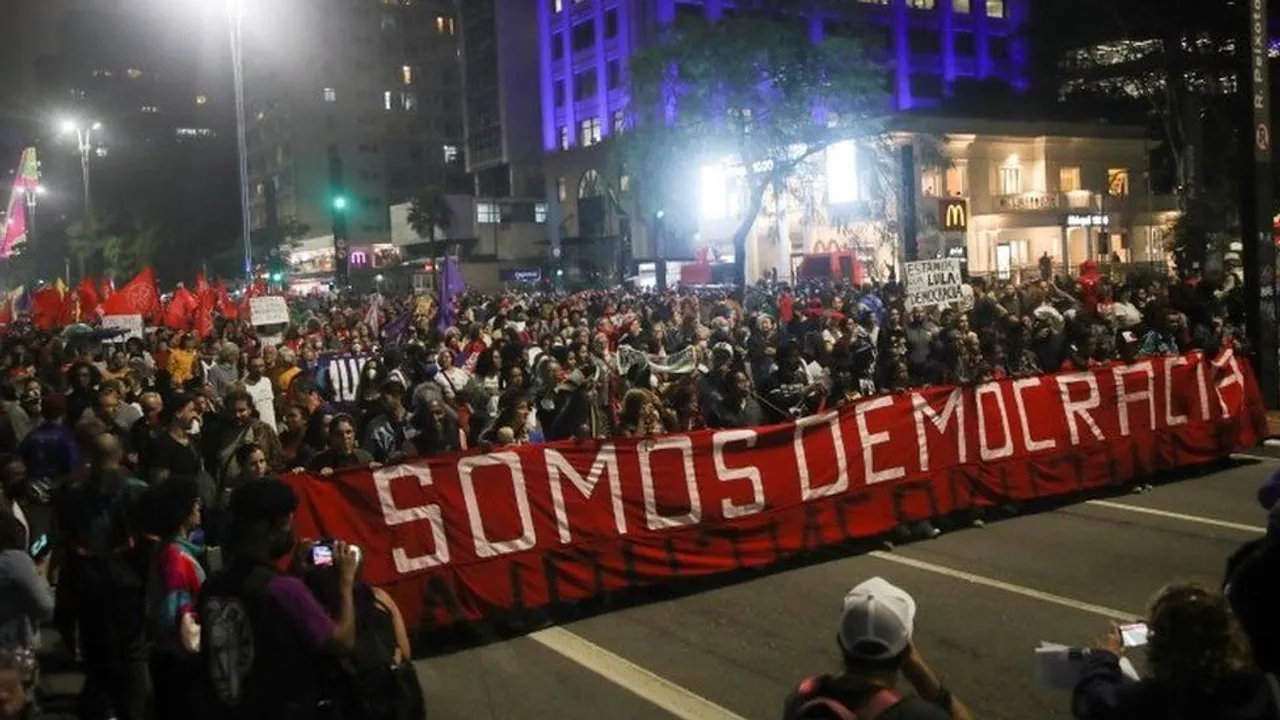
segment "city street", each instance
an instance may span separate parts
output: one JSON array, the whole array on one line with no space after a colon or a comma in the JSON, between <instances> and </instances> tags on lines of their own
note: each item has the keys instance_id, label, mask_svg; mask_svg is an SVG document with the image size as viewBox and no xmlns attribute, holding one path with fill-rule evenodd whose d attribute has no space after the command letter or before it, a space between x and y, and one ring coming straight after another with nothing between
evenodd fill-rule
<instances>
[{"instance_id":1,"label":"city street","mask_svg":"<svg viewBox=\"0 0 1280 720\"><path fill-rule=\"evenodd\" d=\"M1150 596L1169 580L1192 578L1218 584L1227 554L1262 531L1264 516L1253 498L1259 482L1280 466L1280 452L1261 447L1205 474L1159 486L1147 493L1100 499L951 532L892 550L815 559L804 565L677 596L667 593L519 637L440 648L418 663L432 718L655 718L772 720L779 716L782 699L799 678L836 667L835 624L843 592L858 581L878 574L912 592L919 605L917 644L950 686L985 719L1068 718L1069 695L1035 687L1031 650L1041 639L1072 644L1089 642L1113 619L1138 618ZM75 676L51 674L46 681L60 695L79 685Z\"/></svg>"},{"instance_id":2,"label":"city street","mask_svg":"<svg viewBox=\"0 0 1280 720\"><path fill-rule=\"evenodd\" d=\"M1266 519L1253 498L1259 482L1280 465L1280 459L1239 459L1224 469L1155 488L1152 492L1089 502L955 532L893 550L827 560L664 601L657 600L532 633L527 636L437 656L419 663L433 718L659 718L772 720L779 717L783 697L799 678L836 667L835 624L843 592L863 578L880 575L910 591L919 603L917 644L952 689L984 719L1069 718L1069 695L1035 687L1031 650L1043 639L1071 644L1091 642L1114 619L1138 618L1153 593L1171 579L1198 579L1217 585L1228 553L1260 533Z\"/></svg>"}]
</instances>

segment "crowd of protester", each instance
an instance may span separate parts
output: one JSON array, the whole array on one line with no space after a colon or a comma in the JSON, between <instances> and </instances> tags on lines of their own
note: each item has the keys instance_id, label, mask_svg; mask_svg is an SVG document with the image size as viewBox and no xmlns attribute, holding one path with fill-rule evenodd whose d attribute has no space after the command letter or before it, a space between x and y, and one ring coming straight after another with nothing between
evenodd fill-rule
<instances>
[{"instance_id":1,"label":"crowd of protester","mask_svg":"<svg viewBox=\"0 0 1280 720\"><path fill-rule=\"evenodd\" d=\"M466 449L585 438L628 437L776 422L883 392L1082 368L1198 349L1210 352L1244 343L1230 297L1205 283L1097 276L1084 281L1045 278L1021 284L972 280L951 308L907 308L899 285L756 287L740 303L725 291L463 294L444 310L414 297L292 298L293 323L280 329L220 321L211 337L166 327L122 342L88 331L49 336L17 324L0 341L0 494L0 633L0 644L29 689L34 683L41 624L52 620L67 654L82 662L87 680L78 711L83 718L314 717L316 707L349 708L346 717L412 717L384 705L417 695L406 631L391 597L359 580L360 550L333 539L298 544L290 524L298 498L273 475L301 468L319 475ZM874 653L841 633L848 674L903 675L938 709L968 717L910 646L908 627ZM814 685L854 694L863 684L827 680ZM292 555L294 573L277 573L276 564ZM936 717L904 710L884 717ZM209 702L192 703L196 687Z\"/></svg>"}]
</instances>

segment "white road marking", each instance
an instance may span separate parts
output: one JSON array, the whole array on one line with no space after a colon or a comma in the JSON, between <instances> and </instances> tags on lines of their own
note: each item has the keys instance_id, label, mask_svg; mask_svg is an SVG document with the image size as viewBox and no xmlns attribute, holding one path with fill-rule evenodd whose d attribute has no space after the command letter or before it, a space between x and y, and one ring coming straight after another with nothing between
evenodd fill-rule
<instances>
[{"instance_id":1,"label":"white road marking","mask_svg":"<svg viewBox=\"0 0 1280 720\"><path fill-rule=\"evenodd\" d=\"M1231 459L1256 461L1263 462L1280 462L1280 457L1261 455L1246 453L1232 453L1230 456Z\"/></svg>"},{"instance_id":2,"label":"white road marking","mask_svg":"<svg viewBox=\"0 0 1280 720\"><path fill-rule=\"evenodd\" d=\"M1280 447L1280 439L1274 438L1269 438L1263 441L1264 446L1271 447Z\"/></svg>"},{"instance_id":3,"label":"white road marking","mask_svg":"<svg viewBox=\"0 0 1280 720\"><path fill-rule=\"evenodd\" d=\"M897 554L880 551L872 551L867 555L885 561L945 576L1052 604L1118 621L1128 621L1141 616L1141 613L1128 612L1090 603L987 577L974 574Z\"/></svg>"},{"instance_id":4,"label":"white road marking","mask_svg":"<svg viewBox=\"0 0 1280 720\"><path fill-rule=\"evenodd\" d=\"M529 634L529 638L636 695L682 720L746 720L739 715L657 675L563 628L551 627Z\"/></svg>"},{"instance_id":5,"label":"white road marking","mask_svg":"<svg viewBox=\"0 0 1280 720\"><path fill-rule=\"evenodd\" d=\"M1186 514L1102 500L1089 500L1084 504L1182 521L1239 531L1258 534L1266 534L1266 527L1257 526Z\"/></svg>"}]
</instances>

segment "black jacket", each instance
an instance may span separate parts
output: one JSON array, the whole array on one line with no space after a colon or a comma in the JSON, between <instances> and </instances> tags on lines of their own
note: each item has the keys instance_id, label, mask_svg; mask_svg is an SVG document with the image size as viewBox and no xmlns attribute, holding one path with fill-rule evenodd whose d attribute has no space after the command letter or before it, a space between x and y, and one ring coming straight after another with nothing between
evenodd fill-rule
<instances>
[{"instance_id":1,"label":"black jacket","mask_svg":"<svg viewBox=\"0 0 1280 720\"><path fill-rule=\"evenodd\" d=\"M1210 693L1191 688L1174 688L1164 681L1149 678L1134 682L1124 677L1119 666L1119 659L1109 651L1093 651L1073 692L1072 707L1073 716L1079 720L1167 720L1171 718L1213 718L1217 720L1274 720L1280 716L1280 706L1266 677L1257 673L1243 673L1228 678Z\"/></svg>"}]
</instances>

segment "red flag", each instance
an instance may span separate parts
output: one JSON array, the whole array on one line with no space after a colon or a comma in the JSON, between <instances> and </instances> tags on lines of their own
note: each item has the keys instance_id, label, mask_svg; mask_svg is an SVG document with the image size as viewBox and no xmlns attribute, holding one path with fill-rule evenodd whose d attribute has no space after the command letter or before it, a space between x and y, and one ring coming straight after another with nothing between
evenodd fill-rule
<instances>
[{"instance_id":1,"label":"red flag","mask_svg":"<svg viewBox=\"0 0 1280 720\"><path fill-rule=\"evenodd\" d=\"M203 339L211 336L214 330L213 323L213 313L216 302L216 293L211 289L207 287L199 294L195 320L195 329L198 336Z\"/></svg>"},{"instance_id":2,"label":"red flag","mask_svg":"<svg viewBox=\"0 0 1280 720\"><path fill-rule=\"evenodd\" d=\"M239 314L239 309L230 298L225 282L220 282L217 288L217 298L216 305L217 309L223 317L229 320L236 320Z\"/></svg>"},{"instance_id":3,"label":"red flag","mask_svg":"<svg viewBox=\"0 0 1280 720\"><path fill-rule=\"evenodd\" d=\"M253 298L267 295L267 288L264 280L258 279L248 288L244 294L239 310L240 314L249 315L250 311L250 300Z\"/></svg>"},{"instance_id":4,"label":"red flag","mask_svg":"<svg viewBox=\"0 0 1280 720\"><path fill-rule=\"evenodd\" d=\"M95 313L101 301L97 290L92 280L85 278L80 283L75 290L74 294L79 303L79 317L86 318Z\"/></svg>"},{"instance_id":5,"label":"red flag","mask_svg":"<svg viewBox=\"0 0 1280 720\"><path fill-rule=\"evenodd\" d=\"M56 288L49 286L41 289L32 295L30 314L33 322L37 328L43 331L52 331L57 327L62 313L62 297Z\"/></svg>"},{"instance_id":6,"label":"red flag","mask_svg":"<svg viewBox=\"0 0 1280 720\"><path fill-rule=\"evenodd\" d=\"M114 294L115 290L113 280L109 278L104 278L101 282L100 302L104 302Z\"/></svg>"},{"instance_id":7,"label":"red flag","mask_svg":"<svg viewBox=\"0 0 1280 720\"><path fill-rule=\"evenodd\" d=\"M81 318L81 304L77 293L73 292L69 292L62 299L57 322L58 327L65 327L80 322Z\"/></svg>"},{"instance_id":8,"label":"red flag","mask_svg":"<svg viewBox=\"0 0 1280 720\"><path fill-rule=\"evenodd\" d=\"M145 320L154 320L161 312L160 294L156 285L154 271L148 266L125 285L103 301L101 308L104 315L126 315L141 314Z\"/></svg>"},{"instance_id":9,"label":"red flag","mask_svg":"<svg viewBox=\"0 0 1280 720\"><path fill-rule=\"evenodd\" d=\"M164 324L172 330L181 331L190 327L192 318L197 309L199 304L195 297L186 287L178 286L164 313Z\"/></svg>"}]
</instances>

